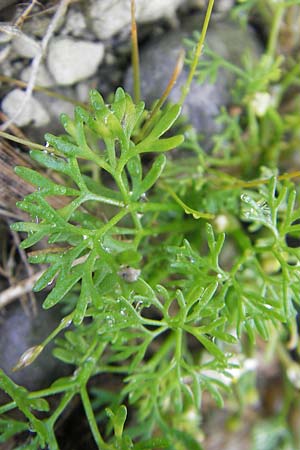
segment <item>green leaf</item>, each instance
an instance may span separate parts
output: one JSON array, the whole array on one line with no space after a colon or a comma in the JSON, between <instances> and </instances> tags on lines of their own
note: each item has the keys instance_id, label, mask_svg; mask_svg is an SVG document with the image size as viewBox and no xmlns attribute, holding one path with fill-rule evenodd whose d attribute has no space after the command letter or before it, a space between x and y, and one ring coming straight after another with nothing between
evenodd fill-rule
<instances>
[{"instance_id":1,"label":"green leaf","mask_svg":"<svg viewBox=\"0 0 300 450\"><path fill-rule=\"evenodd\" d=\"M131 249L127 250L125 250L117 254L116 257L117 262L121 265L129 266L133 266L139 263L142 257L142 256L138 251Z\"/></svg>"},{"instance_id":2,"label":"green leaf","mask_svg":"<svg viewBox=\"0 0 300 450\"><path fill-rule=\"evenodd\" d=\"M62 361L67 364L76 364L77 360L77 355L72 351L66 350L68 349L58 348L56 347L52 352L54 357L55 357L61 361Z\"/></svg>"},{"instance_id":3,"label":"green leaf","mask_svg":"<svg viewBox=\"0 0 300 450\"><path fill-rule=\"evenodd\" d=\"M136 105L135 106L130 96L126 93L125 95L126 101L126 107L125 114L123 120L123 126L126 137L129 139L142 116L145 106L144 102L140 102Z\"/></svg>"},{"instance_id":4,"label":"green leaf","mask_svg":"<svg viewBox=\"0 0 300 450\"><path fill-rule=\"evenodd\" d=\"M84 271L82 277L81 290L80 294L79 299L76 306L75 311L73 322L77 326L81 324L85 316L86 310L89 304L93 302L93 300L96 296L95 289L92 276L94 268L94 263L97 256L96 252L91 252L84 264Z\"/></svg>"},{"instance_id":5,"label":"green leaf","mask_svg":"<svg viewBox=\"0 0 300 450\"><path fill-rule=\"evenodd\" d=\"M115 436L118 438L122 438L123 430L127 415L127 409L125 405L120 405L115 414L110 408L106 408L106 412L112 423L113 424Z\"/></svg>"},{"instance_id":6,"label":"green leaf","mask_svg":"<svg viewBox=\"0 0 300 450\"><path fill-rule=\"evenodd\" d=\"M226 355L221 351L217 345L208 338L196 327L185 326L184 329L195 336L211 355L224 364L226 364L227 358L226 360Z\"/></svg>"},{"instance_id":7,"label":"green leaf","mask_svg":"<svg viewBox=\"0 0 300 450\"><path fill-rule=\"evenodd\" d=\"M73 144L68 140L64 137L58 137L53 135L49 133L45 134L45 138L50 145L52 146L59 152L63 155L69 157L77 157L86 158L87 156L86 152L81 148L77 145Z\"/></svg>"},{"instance_id":8,"label":"green leaf","mask_svg":"<svg viewBox=\"0 0 300 450\"><path fill-rule=\"evenodd\" d=\"M134 445L133 449L136 450L145 450L149 449L156 450L167 448L171 445L171 443L168 439L164 438L153 438L151 439L145 440Z\"/></svg>"},{"instance_id":9,"label":"green leaf","mask_svg":"<svg viewBox=\"0 0 300 450\"><path fill-rule=\"evenodd\" d=\"M36 232L32 234L29 235L28 238L27 238L21 242L20 246L22 249L26 249L32 246L41 240L50 233L51 233L52 227L51 225L47 225L49 226L42 227Z\"/></svg>"},{"instance_id":10,"label":"green leaf","mask_svg":"<svg viewBox=\"0 0 300 450\"><path fill-rule=\"evenodd\" d=\"M11 229L15 231L22 232L33 233L42 230L47 230L47 233L51 231L51 225L43 225L39 223L29 222L14 222L10 227Z\"/></svg>"},{"instance_id":11,"label":"green leaf","mask_svg":"<svg viewBox=\"0 0 300 450\"><path fill-rule=\"evenodd\" d=\"M119 121L121 122L124 116L126 108L126 96L124 91L120 86L116 91L115 93L114 100L111 106L112 110Z\"/></svg>"},{"instance_id":12,"label":"green leaf","mask_svg":"<svg viewBox=\"0 0 300 450\"><path fill-rule=\"evenodd\" d=\"M216 379L212 378L205 377L206 379L205 383L205 387L210 393L219 408L223 408L224 406L224 401L222 396L219 391L218 387L217 387L219 383L218 383ZM203 377L201 377L201 378L203 382Z\"/></svg>"},{"instance_id":13,"label":"green leaf","mask_svg":"<svg viewBox=\"0 0 300 450\"><path fill-rule=\"evenodd\" d=\"M269 339L269 331L265 321L260 318L254 318L254 323L257 330L261 337L266 341Z\"/></svg>"},{"instance_id":14,"label":"green leaf","mask_svg":"<svg viewBox=\"0 0 300 450\"><path fill-rule=\"evenodd\" d=\"M39 292L40 291L52 283L57 273L60 269L61 264L59 263L61 262L56 262L58 263L54 264L44 272L42 276L38 279L33 288L34 293L35 292Z\"/></svg>"},{"instance_id":15,"label":"green leaf","mask_svg":"<svg viewBox=\"0 0 300 450\"><path fill-rule=\"evenodd\" d=\"M112 137L113 140L118 139L121 145L121 152L128 150L129 146L129 141L122 127L120 122L114 114L110 114L107 118L107 125L111 133Z\"/></svg>"},{"instance_id":16,"label":"green leaf","mask_svg":"<svg viewBox=\"0 0 300 450\"><path fill-rule=\"evenodd\" d=\"M61 157L56 156L43 151L32 150L30 153L31 158L36 161L40 164L48 168L66 175L72 177L72 174L71 169L67 161Z\"/></svg>"},{"instance_id":17,"label":"green leaf","mask_svg":"<svg viewBox=\"0 0 300 450\"><path fill-rule=\"evenodd\" d=\"M40 398L36 398L38 399L30 399L30 404L32 409L39 411L41 411L46 412L50 410L50 406L46 399Z\"/></svg>"},{"instance_id":18,"label":"green leaf","mask_svg":"<svg viewBox=\"0 0 300 450\"><path fill-rule=\"evenodd\" d=\"M16 174L23 179L33 185L37 186L39 190L44 193L48 193L50 195L64 195L77 196L79 193L79 191L58 184L54 182L40 174L36 171L26 167L18 166L15 169Z\"/></svg>"},{"instance_id":19,"label":"green leaf","mask_svg":"<svg viewBox=\"0 0 300 450\"><path fill-rule=\"evenodd\" d=\"M157 157L152 165L151 169L148 172L145 177L141 182L136 188L137 189L133 189L133 194L132 199L136 200L143 194L149 190L156 182L161 175L164 169L166 163L166 159L165 155L162 154Z\"/></svg>"},{"instance_id":20,"label":"green leaf","mask_svg":"<svg viewBox=\"0 0 300 450\"><path fill-rule=\"evenodd\" d=\"M2 418L4 419L0 419L0 444L5 442L7 441L16 434L20 433L23 431L27 431L28 429L28 423L23 422L9 418Z\"/></svg>"},{"instance_id":21,"label":"green leaf","mask_svg":"<svg viewBox=\"0 0 300 450\"><path fill-rule=\"evenodd\" d=\"M173 429L171 430L170 430L168 434L171 434L170 439L172 439L172 442L178 442L184 445L184 448L190 450L204 450L202 446L197 442L191 434L185 431L177 430Z\"/></svg>"},{"instance_id":22,"label":"green leaf","mask_svg":"<svg viewBox=\"0 0 300 450\"><path fill-rule=\"evenodd\" d=\"M60 115L60 121L67 132L69 134L74 138L75 138L76 134L76 128L74 122L68 115L63 113L63 114Z\"/></svg>"},{"instance_id":23,"label":"green leaf","mask_svg":"<svg viewBox=\"0 0 300 450\"><path fill-rule=\"evenodd\" d=\"M194 209L185 204L178 196L171 187L164 183L163 182L163 187L172 197L176 202L176 203L180 205L186 214L190 214L196 219L211 219L215 216L209 213L201 212Z\"/></svg>"},{"instance_id":24,"label":"green leaf","mask_svg":"<svg viewBox=\"0 0 300 450\"><path fill-rule=\"evenodd\" d=\"M105 103L102 96L101 95L96 89L92 89L89 94L90 98L90 101L94 110L97 111L102 110L105 105Z\"/></svg>"},{"instance_id":25,"label":"green leaf","mask_svg":"<svg viewBox=\"0 0 300 450\"><path fill-rule=\"evenodd\" d=\"M140 153L153 152L162 152L174 149L182 144L184 140L184 136L182 135L177 135L172 137L164 139L154 140L147 139L140 142L134 149L136 154Z\"/></svg>"},{"instance_id":26,"label":"green leaf","mask_svg":"<svg viewBox=\"0 0 300 450\"><path fill-rule=\"evenodd\" d=\"M172 127L175 121L178 117L181 111L181 106L177 104L176 104L170 107L159 117L158 122L147 136L146 135L145 141L151 141L156 140Z\"/></svg>"},{"instance_id":27,"label":"green leaf","mask_svg":"<svg viewBox=\"0 0 300 450\"><path fill-rule=\"evenodd\" d=\"M141 159L139 155L135 155L129 160L126 166L129 173L131 179L132 189L132 198L137 200L138 196L136 193L140 191L140 185L141 183L143 170L142 169Z\"/></svg>"},{"instance_id":28,"label":"green leaf","mask_svg":"<svg viewBox=\"0 0 300 450\"><path fill-rule=\"evenodd\" d=\"M62 300L65 296L72 288L82 277L82 267L77 266L71 273L66 273L65 271L61 271L56 281L56 286L52 290L43 303L43 308L48 309L52 307Z\"/></svg>"},{"instance_id":29,"label":"green leaf","mask_svg":"<svg viewBox=\"0 0 300 450\"><path fill-rule=\"evenodd\" d=\"M45 423L41 420L37 419L31 411L32 406L31 401L28 397L28 391L24 388L15 384L0 368L0 388L4 390L15 402L18 407L29 420L33 429L40 436L42 446L51 439Z\"/></svg>"}]
</instances>

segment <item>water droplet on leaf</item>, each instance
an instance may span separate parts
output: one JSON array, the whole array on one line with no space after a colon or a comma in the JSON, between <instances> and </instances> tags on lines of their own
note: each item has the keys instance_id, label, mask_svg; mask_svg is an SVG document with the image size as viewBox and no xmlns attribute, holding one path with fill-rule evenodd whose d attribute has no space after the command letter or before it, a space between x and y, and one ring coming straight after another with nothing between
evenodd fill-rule
<instances>
[{"instance_id":1,"label":"water droplet on leaf","mask_svg":"<svg viewBox=\"0 0 300 450\"><path fill-rule=\"evenodd\" d=\"M113 316L109 315L107 315L106 318L106 322L109 327L113 327L113 326L115 323L115 318Z\"/></svg>"}]
</instances>

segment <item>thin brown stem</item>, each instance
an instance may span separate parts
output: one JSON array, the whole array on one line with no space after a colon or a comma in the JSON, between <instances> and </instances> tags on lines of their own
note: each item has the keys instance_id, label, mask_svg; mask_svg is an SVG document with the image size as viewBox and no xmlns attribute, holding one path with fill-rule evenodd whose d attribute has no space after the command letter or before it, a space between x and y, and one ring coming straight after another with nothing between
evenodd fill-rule
<instances>
[{"instance_id":1,"label":"thin brown stem","mask_svg":"<svg viewBox=\"0 0 300 450\"><path fill-rule=\"evenodd\" d=\"M25 20L27 19L35 5L38 3L37 0L33 0L30 3L22 13L18 19L16 20L15 25L16 27L21 28Z\"/></svg>"},{"instance_id":2,"label":"thin brown stem","mask_svg":"<svg viewBox=\"0 0 300 450\"><path fill-rule=\"evenodd\" d=\"M131 0L131 34L132 56L133 79L134 99L135 103L138 103L140 100L140 78L139 55L137 30L135 12L136 14L135 0Z\"/></svg>"},{"instance_id":3,"label":"thin brown stem","mask_svg":"<svg viewBox=\"0 0 300 450\"><path fill-rule=\"evenodd\" d=\"M260 179L248 181L238 180L234 180L233 183L227 188L231 189L234 187L248 188L255 187L262 185L268 184L269 180L270 179L266 178L264 179ZM279 181L289 180L291 179L300 177L300 171L294 171L292 172L283 174L278 176L277 179Z\"/></svg>"},{"instance_id":4,"label":"thin brown stem","mask_svg":"<svg viewBox=\"0 0 300 450\"><path fill-rule=\"evenodd\" d=\"M51 90L44 87L42 86L36 85L33 87L33 91L38 91L43 93L49 97L53 97L67 102L75 105L76 106L81 106L85 108L89 107L85 104L85 103L77 101L69 97ZM12 84L18 86L22 88L26 88L28 84L27 82L13 78L4 75L0 75L0 81L6 83Z\"/></svg>"},{"instance_id":5,"label":"thin brown stem","mask_svg":"<svg viewBox=\"0 0 300 450\"><path fill-rule=\"evenodd\" d=\"M159 111L167 99L177 80L182 70L184 62L185 52L183 49L180 52L176 62L176 64L169 81L167 86L162 95L151 112L142 129L141 134L139 140L142 140L151 126L156 115Z\"/></svg>"}]
</instances>

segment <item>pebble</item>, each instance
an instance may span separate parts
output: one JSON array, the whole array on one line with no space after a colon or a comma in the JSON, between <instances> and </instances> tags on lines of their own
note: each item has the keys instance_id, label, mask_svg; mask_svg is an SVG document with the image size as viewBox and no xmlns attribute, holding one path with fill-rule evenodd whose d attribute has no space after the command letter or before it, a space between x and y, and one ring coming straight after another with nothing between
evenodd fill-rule
<instances>
[{"instance_id":1,"label":"pebble","mask_svg":"<svg viewBox=\"0 0 300 450\"><path fill-rule=\"evenodd\" d=\"M22 112L15 120L15 124L20 127L25 126L31 124L35 127L45 126L49 122L50 118L47 112L39 102L33 97L26 101L26 104ZM26 95L24 90L18 89L14 89L7 94L4 98L2 102L2 107L3 111L9 118L13 118L24 100Z\"/></svg>"},{"instance_id":2,"label":"pebble","mask_svg":"<svg viewBox=\"0 0 300 450\"><path fill-rule=\"evenodd\" d=\"M130 1L116 0L112 2L111 0L96 0L91 3L88 13L91 20L91 24L94 34L100 39L108 39L120 32L129 27L130 23ZM142 23L151 22L163 18L171 19L175 17L176 9L186 0L136 0L136 17L138 23Z\"/></svg>"},{"instance_id":3,"label":"pebble","mask_svg":"<svg viewBox=\"0 0 300 450\"><path fill-rule=\"evenodd\" d=\"M76 11L71 9L68 12L64 25L61 30L61 34L64 35L71 35L75 37L83 37L85 33L86 29L86 24L85 19L83 15L80 11Z\"/></svg>"},{"instance_id":4,"label":"pebble","mask_svg":"<svg viewBox=\"0 0 300 450\"><path fill-rule=\"evenodd\" d=\"M47 69L44 64L41 64L38 69L36 80L36 85L44 87L51 87L55 85L55 83L52 77ZM30 78L32 70L30 66L22 70L20 77L22 81L28 82Z\"/></svg>"},{"instance_id":5,"label":"pebble","mask_svg":"<svg viewBox=\"0 0 300 450\"><path fill-rule=\"evenodd\" d=\"M18 35L14 38L12 42L13 48L16 54L24 58L34 58L41 50L39 42L33 38L23 33L18 33Z\"/></svg>"},{"instance_id":6,"label":"pebble","mask_svg":"<svg viewBox=\"0 0 300 450\"><path fill-rule=\"evenodd\" d=\"M82 40L75 40L67 37L65 38L58 38L50 42L47 58L47 65L50 72L57 84L66 86L68 85L72 85L95 74L99 65L103 59L104 53L104 47L103 43L99 42L96 43Z\"/></svg>"}]
</instances>

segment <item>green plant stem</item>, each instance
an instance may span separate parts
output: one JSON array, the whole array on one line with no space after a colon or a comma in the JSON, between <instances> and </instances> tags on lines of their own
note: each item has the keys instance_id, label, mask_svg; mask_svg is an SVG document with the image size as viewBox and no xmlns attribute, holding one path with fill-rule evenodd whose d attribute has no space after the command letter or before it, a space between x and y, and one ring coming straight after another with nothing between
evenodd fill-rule
<instances>
[{"instance_id":1,"label":"green plant stem","mask_svg":"<svg viewBox=\"0 0 300 450\"><path fill-rule=\"evenodd\" d=\"M275 5L275 11L272 24L269 38L267 46L267 54L273 61L276 55L276 52L278 37L285 9L282 5L278 4L279 5Z\"/></svg>"},{"instance_id":2,"label":"green plant stem","mask_svg":"<svg viewBox=\"0 0 300 450\"><path fill-rule=\"evenodd\" d=\"M96 232L96 239L98 239L104 235L106 233L112 228L122 219L130 212L130 208L127 206L128 207L124 207L124 209L120 211L102 227Z\"/></svg>"},{"instance_id":3,"label":"green plant stem","mask_svg":"<svg viewBox=\"0 0 300 450\"><path fill-rule=\"evenodd\" d=\"M98 239L102 236L112 228L128 214L131 212L137 212L144 213L150 211L163 211L167 212L174 211L179 211L182 209L177 207L173 204L145 203L133 203L126 206L120 211L102 227L96 232L96 239ZM88 235L95 238L95 233L87 229L82 229L80 233L82 235Z\"/></svg>"},{"instance_id":4,"label":"green plant stem","mask_svg":"<svg viewBox=\"0 0 300 450\"><path fill-rule=\"evenodd\" d=\"M72 313L71 313L63 318L60 323L47 338L43 341L41 345L44 347L52 341L62 330L71 325L73 319L74 313L73 311Z\"/></svg>"},{"instance_id":5,"label":"green plant stem","mask_svg":"<svg viewBox=\"0 0 300 450\"><path fill-rule=\"evenodd\" d=\"M174 335L171 333L165 340L156 353L151 359L148 364L148 368L154 371L156 367L165 356L171 351L172 347L174 347ZM161 330L160 333L161 333L165 330Z\"/></svg>"},{"instance_id":6,"label":"green plant stem","mask_svg":"<svg viewBox=\"0 0 300 450\"><path fill-rule=\"evenodd\" d=\"M182 355L182 340L183 332L182 328L178 327L175 331L176 344L175 357L176 362L178 367L180 367Z\"/></svg>"},{"instance_id":7,"label":"green plant stem","mask_svg":"<svg viewBox=\"0 0 300 450\"><path fill-rule=\"evenodd\" d=\"M258 0L257 5L257 9L265 27L267 28L265 29L270 29L271 18L273 14L273 11L270 6L270 1L268 0ZM251 11L252 10L248 11L251 12Z\"/></svg>"},{"instance_id":8,"label":"green plant stem","mask_svg":"<svg viewBox=\"0 0 300 450\"><path fill-rule=\"evenodd\" d=\"M53 428L57 420L63 412L72 399L75 394L75 392L66 392L62 398L58 406L51 416L46 422L49 428Z\"/></svg>"},{"instance_id":9,"label":"green plant stem","mask_svg":"<svg viewBox=\"0 0 300 450\"><path fill-rule=\"evenodd\" d=\"M121 208L125 206L125 203L121 201L107 197L88 192L83 198L83 201L81 202L91 201L95 201L99 202L113 206L117 206Z\"/></svg>"},{"instance_id":10,"label":"green plant stem","mask_svg":"<svg viewBox=\"0 0 300 450\"><path fill-rule=\"evenodd\" d=\"M210 19L214 3L214 0L209 0L209 2L206 13L203 26L199 40L197 44L193 61L190 70L187 81L183 87L181 97L179 103L181 105L183 105L184 101L190 90L191 84L196 72L199 58L200 58L202 51L206 35Z\"/></svg>"},{"instance_id":11,"label":"green plant stem","mask_svg":"<svg viewBox=\"0 0 300 450\"><path fill-rule=\"evenodd\" d=\"M116 177L115 175L115 180L123 197L125 205L129 205L130 203L130 197L122 178L121 174L117 173ZM141 223L135 211L130 211L135 226L137 230L141 230L142 228Z\"/></svg>"},{"instance_id":12,"label":"green plant stem","mask_svg":"<svg viewBox=\"0 0 300 450\"><path fill-rule=\"evenodd\" d=\"M180 211L181 209L176 205L168 203L164 204L156 203L133 203L129 205L122 207L124 208L120 211L96 233L96 237L99 238L113 227L128 214L131 212L138 212L143 213L151 211L163 211L167 212L174 211ZM84 230L80 234L84 235L88 235L95 236L88 229Z\"/></svg>"},{"instance_id":13,"label":"green plant stem","mask_svg":"<svg viewBox=\"0 0 300 450\"><path fill-rule=\"evenodd\" d=\"M135 203L131 205L131 209L132 208L136 211L143 213L148 212L161 212L166 211L164 212L177 211L182 211L181 207L173 203L163 203L150 202L146 203Z\"/></svg>"},{"instance_id":14,"label":"green plant stem","mask_svg":"<svg viewBox=\"0 0 300 450\"><path fill-rule=\"evenodd\" d=\"M107 445L104 441L99 431L93 410L87 391L85 386L83 386L80 390L80 394L84 408L87 419L93 435L95 441L99 449L103 450L107 449L107 450L111 448L111 446Z\"/></svg>"},{"instance_id":15,"label":"green plant stem","mask_svg":"<svg viewBox=\"0 0 300 450\"><path fill-rule=\"evenodd\" d=\"M182 208L186 214L190 214L196 219L213 219L215 216L213 214L200 212L191 208L182 201L173 190L166 183L160 182L160 186L171 195L171 196Z\"/></svg>"},{"instance_id":16,"label":"green plant stem","mask_svg":"<svg viewBox=\"0 0 300 450\"><path fill-rule=\"evenodd\" d=\"M276 106L280 105L281 99L282 101L283 96L289 87L295 83L299 84L300 66L300 61L293 66L293 67L283 78L280 83L278 87L279 91L277 92L276 101Z\"/></svg>"},{"instance_id":17,"label":"green plant stem","mask_svg":"<svg viewBox=\"0 0 300 450\"><path fill-rule=\"evenodd\" d=\"M98 335L96 335L89 347L88 351L87 351L82 359L81 364L82 364L90 357L91 357L95 350L98 343L99 339Z\"/></svg>"},{"instance_id":18,"label":"green plant stem","mask_svg":"<svg viewBox=\"0 0 300 450\"><path fill-rule=\"evenodd\" d=\"M47 147L39 144L37 144L28 140L24 139L18 137L2 131L0 131L0 137L16 142L23 145L27 147L33 148L44 151L49 151L51 152L55 150L55 149L51 147Z\"/></svg>"},{"instance_id":19,"label":"green plant stem","mask_svg":"<svg viewBox=\"0 0 300 450\"><path fill-rule=\"evenodd\" d=\"M13 402L10 402L6 404L1 406L0 409L0 417L3 413L4 414L12 410L17 407L17 406L16 402L12 401Z\"/></svg>"},{"instance_id":20,"label":"green plant stem","mask_svg":"<svg viewBox=\"0 0 300 450\"><path fill-rule=\"evenodd\" d=\"M60 394L67 391L72 391L76 390L76 380L72 379L72 377L71 376L67 382L58 386L51 386L48 388L28 393L28 398L31 399L35 399L39 398L52 396L58 394ZM5 413L17 407L16 402L12 401L0 407L0 415Z\"/></svg>"}]
</instances>

